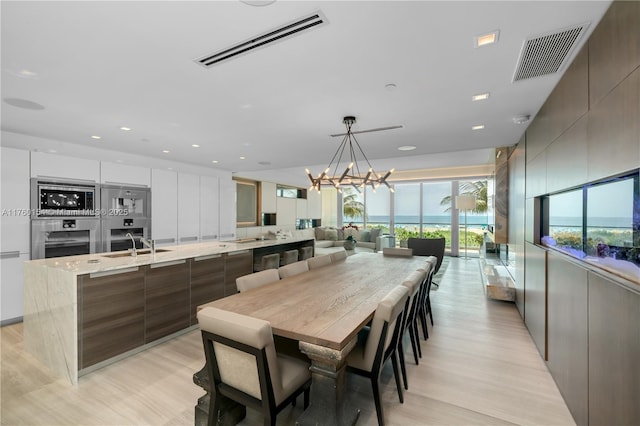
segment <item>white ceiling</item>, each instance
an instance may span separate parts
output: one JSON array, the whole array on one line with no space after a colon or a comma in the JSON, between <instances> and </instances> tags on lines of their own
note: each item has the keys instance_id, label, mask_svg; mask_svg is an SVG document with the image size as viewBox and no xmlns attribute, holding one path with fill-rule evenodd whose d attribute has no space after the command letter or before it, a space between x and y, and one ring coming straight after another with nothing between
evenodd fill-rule
<instances>
[{"instance_id":1,"label":"white ceiling","mask_svg":"<svg viewBox=\"0 0 640 426\"><path fill-rule=\"evenodd\" d=\"M397 170L420 168L437 160L436 166L458 161L465 156L490 161L489 148L516 144L527 126L512 123L514 115L535 115L563 72L518 82L511 82L524 39L589 21L588 36L608 7L610 1L468 1L278 1L262 8L235 1L48 2L2 1L2 98L25 99L45 106L43 110L23 109L2 102L2 130L84 145L207 166L255 176L273 169L301 170L308 165L315 174L327 165L341 140L328 135L344 132L343 115L356 115L354 131L401 124L404 128L356 136L376 170L377 159L392 159ZM192 60L318 10L322 11L330 23L206 70ZM475 49L474 36L499 29L499 43ZM490 91L489 100L472 103L471 95ZM397 151L401 145L416 145L415 151ZM485 124L485 130L471 131L475 124ZM397 87L393 92L384 87L391 82Z\"/></svg>"}]
</instances>

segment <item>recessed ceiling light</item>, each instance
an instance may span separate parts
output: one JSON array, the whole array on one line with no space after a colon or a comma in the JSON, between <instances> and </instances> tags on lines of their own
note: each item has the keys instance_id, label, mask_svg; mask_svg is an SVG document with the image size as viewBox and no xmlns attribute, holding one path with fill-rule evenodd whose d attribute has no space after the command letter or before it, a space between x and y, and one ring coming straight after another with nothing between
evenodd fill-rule
<instances>
[{"instance_id":1,"label":"recessed ceiling light","mask_svg":"<svg viewBox=\"0 0 640 426\"><path fill-rule=\"evenodd\" d=\"M489 33L484 34L474 37L474 43L475 47L480 47L496 43L499 37L499 30L496 30Z\"/></svg>"},{"instance_id":2,"label":"recessed ceiling light","mask_svg":"<svg viewBox=\"0 0 640 426\"><path fill-rule=\"evenodd\" d=\"M399 146L397 149L401 151L408 151L415 150L416 148L416 146L410 145L406 145L404 146Z\"/></svg>"},{"instance_id":3,"label":"recessed ceiling light","mask_svg":"<svg viewBox=\"0 0 640 426\"><path fill-rule=\"evenodd\" d=\"M26 69L23 69L19 71L19 75L23 77L32 78L34 78L38 76L38 74L37 73Z\"/></svg>"},{"instance_id":4,"label":"recessed ceiling light","mask_svg":"<svg viewBox=\"0 0 640 426\"><path fill-rule=\"evenodd\" d=\"M478 94L472 96L472 101L477 101L484 100L488 99L490 95L489 92L487 92Z\"/></svg>"},{"instance_id":5,"label":"recessed ceiling light","mask_svg":"<svg viewBox=\"0 0 640 426\"><path fill-rule=\"evenodd\" d=\"M247 158L243 156L240 156L239 159L244 160Z\"/></svg>"},{"instance_id":6,"label":"recessed ceiling light","mask_svg":"<svg viewBox=\"0 0 640 426\"><path fill-rule=\"evenodd\" d=\"M198 144L192 144L191 146L195 148L199 148L201 146Z\"/></svg>"},{"instance_id":7,"label":"recessed ceiling light","mask_svg":"<svg viewBox=\"0 0 640 426\"><path fill-rule=\"evenodd\" d=\"M100 138L101 140L101 136L93 135L90 137L93 139L99 140Z\"/></svg>"},{"instance_id":8,"label":"recessed ceiling light","mask_svg":"<svg viewBox=\"0 0 640 426\"><path fill-rule=\"evenodd\" d=\"M166 153L170 153L170 151L168 150L164 150L161 152Z\"/></svg>"},{"instance_id":9,"label":"recessed ceiling light","mask_svg":"<svg viewBox=\"0 0 640 426\"><path fill-rule=\"evenodd\" d=\"M219 163L218 162L218 160L212 160L211 162L215 164Z\"/></svg>"},{"instance_id":10,"label":"recessed ceiling light","mask_svg":"<svg viewBox=\"0 0 640 426\"><path fill-rule=\"evenodd\" d=\"M121 127L120 126L120 130L126 131L130 131L132 129L128 127L123 127L125 126Z\"/></svg>"},{"instance_id":11,"label":"recessed ceiling light","mask_svg":"<svg viewBox=\"0 0 640 426\"><path fill-rule=\"evenodd\" d=\"M482 125L476 125L472 126L472 130L480 130L485 128L485 126L481 124Z\"/></svg>"}]
</instances>

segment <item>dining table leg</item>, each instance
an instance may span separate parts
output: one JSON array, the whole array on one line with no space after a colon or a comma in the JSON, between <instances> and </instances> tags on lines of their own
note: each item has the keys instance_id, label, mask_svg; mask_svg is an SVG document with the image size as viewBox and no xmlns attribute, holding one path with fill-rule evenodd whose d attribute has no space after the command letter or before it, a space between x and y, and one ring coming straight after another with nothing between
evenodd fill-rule
<instances>
[{"instance_id":1,"label":"dining table leg","mask_svg":"<svg viewBox=\"0 0 640 426\"><path fill-rule=\"evenodd\" d=\"M311 361L310 370L312 374L311 397L309 406L297 420L296 425L331 425L344 426L356 424L360 413L360 409L350 406L345 387L346 363L346 357L356 344L356 338L341 350L337 350L301 341L299 345L301 352L308 356Z\"/></svg>"}]
</instances>

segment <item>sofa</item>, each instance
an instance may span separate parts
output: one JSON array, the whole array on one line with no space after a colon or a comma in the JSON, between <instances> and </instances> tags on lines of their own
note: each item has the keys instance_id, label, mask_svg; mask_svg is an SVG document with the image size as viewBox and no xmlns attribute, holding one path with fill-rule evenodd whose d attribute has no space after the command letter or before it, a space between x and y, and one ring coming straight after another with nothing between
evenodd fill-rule
<instances>
[{"instance_id":1,"label":"sofa","mask_svg":"<svg viewBox=\"0 0 640 426\"><path fill-rule=\"evenodd\" d=\"M376 228L355 230L355 228L345 228L345 229L330 227L318 227L314 229L315 233L315 244L316 252L324 252L317 249L327 249L335 247L342 248L346 238L351 235L357 242L357 247L369 249L373 251L378 251L377 243L377 239L380 235L380 229Z\"/></svg>"}]
</instances>

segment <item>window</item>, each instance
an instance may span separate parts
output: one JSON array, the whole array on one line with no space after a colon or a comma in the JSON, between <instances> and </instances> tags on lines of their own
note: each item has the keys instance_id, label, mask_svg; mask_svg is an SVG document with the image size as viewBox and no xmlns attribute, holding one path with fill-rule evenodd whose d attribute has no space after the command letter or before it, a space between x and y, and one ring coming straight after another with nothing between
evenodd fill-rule
<instances>
[{"instance_id":1,"label":"window","mask_svg":"<svg viewBox=\"0 0 640 426\"><path fill-rule=\"evenodd\" d=\"M543 244L566 252L574 256L607 268L628 273L634 277L640 278L640 174L635 173L610 180L590 184L578 189L541 198L542 211L541 230Z\"/></svg>"}]
</instances>

